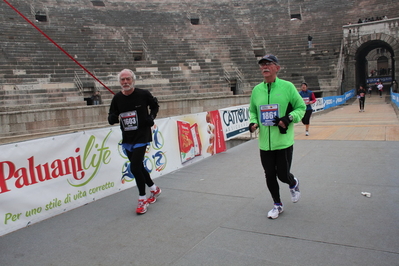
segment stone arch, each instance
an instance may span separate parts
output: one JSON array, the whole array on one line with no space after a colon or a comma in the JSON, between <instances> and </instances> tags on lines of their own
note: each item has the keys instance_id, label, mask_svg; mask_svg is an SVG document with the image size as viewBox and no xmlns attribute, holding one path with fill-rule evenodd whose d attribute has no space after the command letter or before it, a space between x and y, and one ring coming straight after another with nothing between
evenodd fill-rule
<instances>
[{"instance_id":1,"label":"stone arch","mask_svg":"<svg viewBox=\"0 0 399 266\"><path fill-rule=\"evenodd\" d=\"M347 55L354 59L355 63L355 84L356 88L361 84L365 84L367 77L366 57L368 53L374 49L379 48L385 48L391 55L392 79L395 79L395 57L399 52L399 41L394 37L390 35L383 33L374 33L371 34L360 36L358 40L353 43L347 50Z\"/></svg>"},{"instance_id":2,"label":"stone arch","mask_svg":"<svg viewBox=\"0 0 399 266\"><path fill-rule=\"evenodd\" d=\"M362 36L348 48L348 55L350 55L355 56L359 48L366 43L370 41L380 41L384 42L389 46L395 51L399 51L399 41L395 38L393 36L385 34L386 33L373 33L375 34L364 35Z\"/></svg>"}]
</instances>

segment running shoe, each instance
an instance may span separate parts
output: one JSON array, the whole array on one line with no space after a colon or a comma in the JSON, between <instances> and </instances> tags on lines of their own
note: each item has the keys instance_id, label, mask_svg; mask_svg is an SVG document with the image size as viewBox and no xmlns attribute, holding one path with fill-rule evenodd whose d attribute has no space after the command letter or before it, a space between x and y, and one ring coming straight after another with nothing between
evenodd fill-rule
<instances>
[{"instance_id":1,"label":"running shoe","mask_svg":"<svg viewBox=\"0 0 399 266\"><path fill-rule=\"evenodd\" d=\"M150 204L155 203L157 199L157 198L161 193L162 192L160 188L158 186L157 189L155 191L151 191L151 195L148 199L147 202Z\"/></svg>"},{"instance_id":2,"label":"running shoe","mask_svg":"<svg viewBox=\"0 0 399 266\"><path fill-rule=\"evenodd\" d=\"M147 200L138 200L138 204L136 209L136 213L139 214L143 214L147 212L147 208L149 204Z\"/></svg>"},{"instance_id":3,"label":"running shoe","mask_svg":"<svg viewBox=\"0 0 399 266\"><path fill-rule=\"evenodd\" d=\"M295 181L296 179L296 184L294 188L290 188L291 197L292 201L293 202L295 203L299 201L300 196L299 185L299 181L298 179L294 177Z\"/></svg>"},{"instance_id":4,"label":"running shoe","mask_svg":"<svg viewBox=\"0 0 399 266\"><path fill-rule=\"evenodd\" d=\"M307 130L305 133L306 136L309 136L309 132Z\"/></svg>"},{"instance_id":5,"label":"running shoe","mask_svg":"<svg viewBox=\"0 0 399 266\"><path fill-rule=\"evenodd\" d=\"M279 217L279 214L283 212L283 204L274 204L274 208L268 212L268 218L273 219L275 219Z\"/></svg>"}]
</instances>

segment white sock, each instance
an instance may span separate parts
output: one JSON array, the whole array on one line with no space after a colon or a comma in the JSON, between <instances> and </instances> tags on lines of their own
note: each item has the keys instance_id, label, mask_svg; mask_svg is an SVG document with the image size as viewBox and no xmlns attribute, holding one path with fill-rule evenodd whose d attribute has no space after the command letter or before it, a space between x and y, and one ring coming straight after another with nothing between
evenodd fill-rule
<instances>
[{"instance_id":1,"label":"white sock","mask_svg":"<svg viewBox=\"0 0 399 266\"><path fill-rule=\"evenodd\" d=\"M152 191L156 191L157 189L157 187L154 183L154 185L150 187L151 192Z\"/></svg>"},{"instance_id":2,"label":"white sock","mask_svg":"<svg viewBox=\"0 0 399 266\"><path fill-rule=\"evenodd\" d=\"M139 200L147 200L147 199L146 195L142 196L139 196Z\"/></svg>"}]
</instances>

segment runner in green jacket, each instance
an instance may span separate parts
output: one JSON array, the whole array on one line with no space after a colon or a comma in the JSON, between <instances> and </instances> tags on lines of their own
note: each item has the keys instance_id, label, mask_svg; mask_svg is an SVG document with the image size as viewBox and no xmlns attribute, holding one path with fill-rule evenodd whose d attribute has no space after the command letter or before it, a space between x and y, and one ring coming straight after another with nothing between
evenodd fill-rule
<instances>
[{"instance_id":1,"label":"runner in green jacket","mask_svg":"<svg viewBox=\"0 0 399 266\"><path fill-rule=\"evenodd\" d=\"M299 182L290 171L293 150L294 138L294 123L300 122L304 115L306 106L302 98L295 87L292 83L278 78L277 74L280 69L279 61L275 56L270 54L265 56L258 62L265 81L255 86L252 92L249 109L250 113L250 121L249 130L252 132L259 128L259 144L261 160L262 165L265 171L267 186L270 192L274 202L274 208L268 213L268 217L274 219L278 217L283 211L283 205L280 198L278 179L282 182L288 184L290 189L292 202L297 202L300 196L299 187Z\"/></svg>"}]
</instances>

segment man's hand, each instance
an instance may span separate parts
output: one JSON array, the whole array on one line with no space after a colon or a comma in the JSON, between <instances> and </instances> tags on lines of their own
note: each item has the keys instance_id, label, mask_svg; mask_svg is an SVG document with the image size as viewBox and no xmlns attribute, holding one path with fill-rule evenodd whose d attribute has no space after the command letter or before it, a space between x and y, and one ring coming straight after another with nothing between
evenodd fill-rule
<instances>
[{"instance_id":1,"label":"man's hand","mask_svg":"<svg viewBox=\"0 0 399 266\"><path fill-rule=\"evenodd\" d=\"M275 116L272 121L274 124L272 125L277 126L278 126L280 122L280 118L277 116Z\"/></svg>"},{"instance_id":2,"label":"man's hand","mask_svg":"<svg viewBox=\"0 0 399 266\"><path fill-rule=\"evenodd\" d=\"M289 122L290 122L288 117L287 116L280 118L277 116L275 116L273 120L274 126L278 126L279 130L281 134L286 134L287 132Z\"/></svg>"},{"instance_id":3,"label":"man's hand","mask_svg":"<svg viewBox=\"0 0 399 266\"><path fill-rule=\"evenodd\" d=\"M248 128L251 133L252 133L258 128L258 124L254 123L250 123Z\"/></svg>"},{"instance_id":4,"label":"man's hand","mask_svg":"<svg viewBox=\"0 0 399 266\"><path fill-rule=\"evenodd\" d=\"M281 117L280 120L279 126L280 126L284 128L288 129L288 126L291 121L290 120L288 117L289 116L283 116L285 117Z\"/></svg>"},{"instance_id":5,"label":"man's hand","mask_svg":"<svg viewBox=\"0 0 399 266\"><path fill-rule=\"evenodd\" d=\"M147 125L151 127L154 126L154 117L151 115L150 114L147 118Z\"/></svg>"},{"instance_id":6,"label":"man's hand","mask_svg":"<svg viewBox=\"0 0 399 266\"><path fill-rule=\"evenodd\" d=\"M117 115L113 114L109 114L108 117L108 121L110 125L112 125L118 123L119 123L119 117Z\"/></svg>"}]
</instances>

